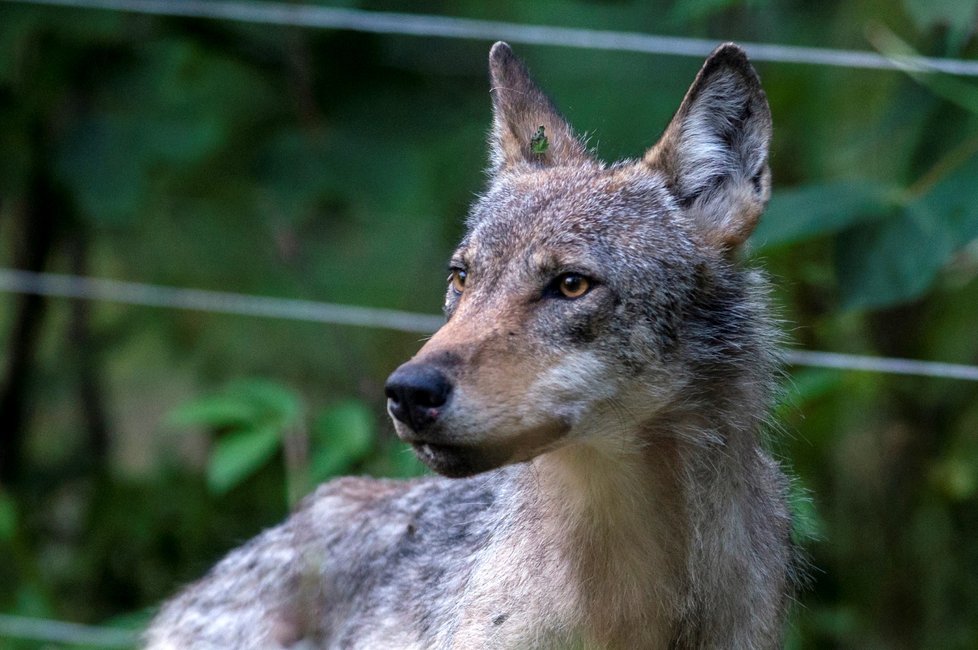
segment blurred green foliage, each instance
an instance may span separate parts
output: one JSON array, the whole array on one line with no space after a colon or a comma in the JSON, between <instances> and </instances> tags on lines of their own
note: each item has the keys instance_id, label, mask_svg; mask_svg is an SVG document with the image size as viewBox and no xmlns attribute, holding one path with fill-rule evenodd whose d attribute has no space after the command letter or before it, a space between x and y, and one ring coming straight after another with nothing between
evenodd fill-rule
<instances>
[{"instance_id":1,"label":"blurred green foliage","mask_svg":"<svg viewBox=\"0 0 978 650\"><path fill-rule=\"evenodd\" d=\"M468 203L481 186L489 105L485 66L488 42L310 30L1 3L0 10L0 265L184 286L437 312L448 258ZM0 612L132 627L178 585L200 574L229 548L285 516L287 507L319 481L346 472L410 477L421 469L394 437L384 415L382 380L419 346L418 337L382 331L3 295L0 321L4 361L0 390ZM789 64L758 64L775 115L774 196L750 249L774 278L791 341L807 348L978 363L978 84L970 79ZM978 385L963 382L794 368L780 413L785 432L773 444L795 471L796 536L806 541L813 569L792 620L791 648L975 648L978 640ZM861 0L811 3L752 0L496 2L428 0L410 5L412 11L519 22L740 40L976 58L976 5L973 1ZM517 45L542 83L605 160L638 155L655 140L700 65L695 59ZM351 0L342 6L404 11L392 1ZM2 641L2 647L31 648L38 644Z\"/></svg>"}]
</instances>

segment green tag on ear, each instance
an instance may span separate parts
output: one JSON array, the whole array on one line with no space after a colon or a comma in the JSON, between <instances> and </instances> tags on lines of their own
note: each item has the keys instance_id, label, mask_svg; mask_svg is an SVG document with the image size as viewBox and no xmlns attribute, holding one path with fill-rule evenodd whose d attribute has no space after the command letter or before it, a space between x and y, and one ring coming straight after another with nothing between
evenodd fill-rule
<instances>
[{"instance_id":1,"label":"green tag on ear","mask_svg":"<svg viewBox=\"0 0 978 650\"><path fill-rule=\"evenodd\" d=\"M547 151L549 147L549 142L545 134L545 127L541 124L531 138L530 143L531 150L534 154L541 155Z\"/></svg>"}]
</instances>

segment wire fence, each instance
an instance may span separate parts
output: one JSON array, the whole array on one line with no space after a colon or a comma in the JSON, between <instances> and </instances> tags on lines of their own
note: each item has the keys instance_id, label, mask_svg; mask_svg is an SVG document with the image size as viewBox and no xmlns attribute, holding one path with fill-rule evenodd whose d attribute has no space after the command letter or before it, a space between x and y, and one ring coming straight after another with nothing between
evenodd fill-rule
<instances>
[{"instance_id":1,"label":"wire fence","mask_svg":"<svg viewBox=\"0 0 978 650\"><path fill-rule=\"evenodd\" d=\"M441 316L313 301L164 286L62 274L38 273L12 269L0 269L0 292L40 295L50 297L103 301L123 304L174 309L183 309L222 314L251 316L383 329L416 334L431 334L444 322ZM951 379L978 381L978 366L895 358L887 358L818 351L788 350L786 360L792 365Z\"/></svg>"},{"instance_id":2,"label":"wire fence","mask_svg":"<svg viewBox=\"0 0 978 650\"><path fill-rule=\"evenodd\" d=\"M50 643L66 644L99 648L126 648L135 647L138 641L138 633L134 631L102 626L93 626L55 620L0 614L0 642L4 639L20 639ZM1 642L0 647L7 647Z\"/></svg>"},{"instance_id":3,"label":"wire fence","mask_svg":"<svg viewBox=\"0 0 978 650\"><path fill-rule=\"evenodd\" d=\"M178 288L106 279L48 273L38 273L9 269L0 269L0 291L79 299L237 315L251 316L386 329L410 333L431 334L444 322L442 317L387 309L342 305L305 300L251 295L187 288Z\"/></svg>"},{"instance_id":4,"label":"wire fence","mask_svg":"<svg viewBox=\"0 0 978 650\"><path fill-rule=\"evenodd\" d=\"M271 25L343 30L383 34L461 39L506 40L515 43L693 57L705 57L718 43L713 40L602 30L523 24L434 15L371 11L282 2L243 2L231 0L2 0L24 4L108 10L176 17L205 18ZM881 70L909 70L922 73L935 72L967 76L978 76L978 61L893 54L885 55L873 52L750 42L740 42L753 60L759 61Z\"/></svg>"}]
</instances>

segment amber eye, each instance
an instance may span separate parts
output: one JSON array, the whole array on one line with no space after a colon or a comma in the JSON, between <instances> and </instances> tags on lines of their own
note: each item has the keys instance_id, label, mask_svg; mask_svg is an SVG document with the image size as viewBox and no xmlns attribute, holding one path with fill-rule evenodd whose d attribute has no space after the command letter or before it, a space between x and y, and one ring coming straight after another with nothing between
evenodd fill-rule
<instances>
[{"instance_id":1,"label":"amber eye","mask_svg":"<svg viewBox=\"0 0 978 650\"><path fill-rule=\"evenodd\" d=\"M455 292L460 294L464 291L467 274L466 270L458 269L452 269L451 274L449 277L449 281L452 288Z\"/></svg>"},{"instance_id":2,"label":"amber eye","mask_svg":"<svg viewBox=\"0 0 978 650\"><path fill-rule=\"evenodd\" d=\"M591 286L590 280L582 275L571 273L560 275L557 284L560 292L564 297L572 299L578 298L584 295L590 290Z\"/></svg>"}]
</instances>

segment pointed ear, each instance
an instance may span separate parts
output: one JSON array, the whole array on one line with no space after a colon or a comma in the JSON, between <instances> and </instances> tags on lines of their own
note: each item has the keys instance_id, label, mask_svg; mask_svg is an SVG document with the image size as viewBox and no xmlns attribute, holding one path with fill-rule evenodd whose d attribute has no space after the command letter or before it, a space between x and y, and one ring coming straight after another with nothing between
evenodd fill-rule
<instances>
[{"instance_id":1,"label":"pointed ear","mask_svg":"<svg viewBox=\"0 0 978 650\"><path fill-rule=\"evenodd\" d=\"M490 50L489 63L493 109L493 126L490 138L491 171L495 172L520 163L529 163L539 165L560 165L591 160L584 146L576 137L571 127L558 112L546 95L536 86L525 67L506 43L498 42Z\"/></svg>"},{"instance_id":2,"label":"pointed ear","mask_svg":"<svg viewBox=\"0 0 978 650\"><path fill-rule=\"evenodd\" d=\"M676 114L659 141L644 157L644 164L665 174L680 205L689 212L708 241L728 251L742 244L752 232L770 195L770 174L767 162L771 130L770 110L759 80L742 49L733 44L725 44L714 50L693 82Z\"/></svg>"}]
</instances>

